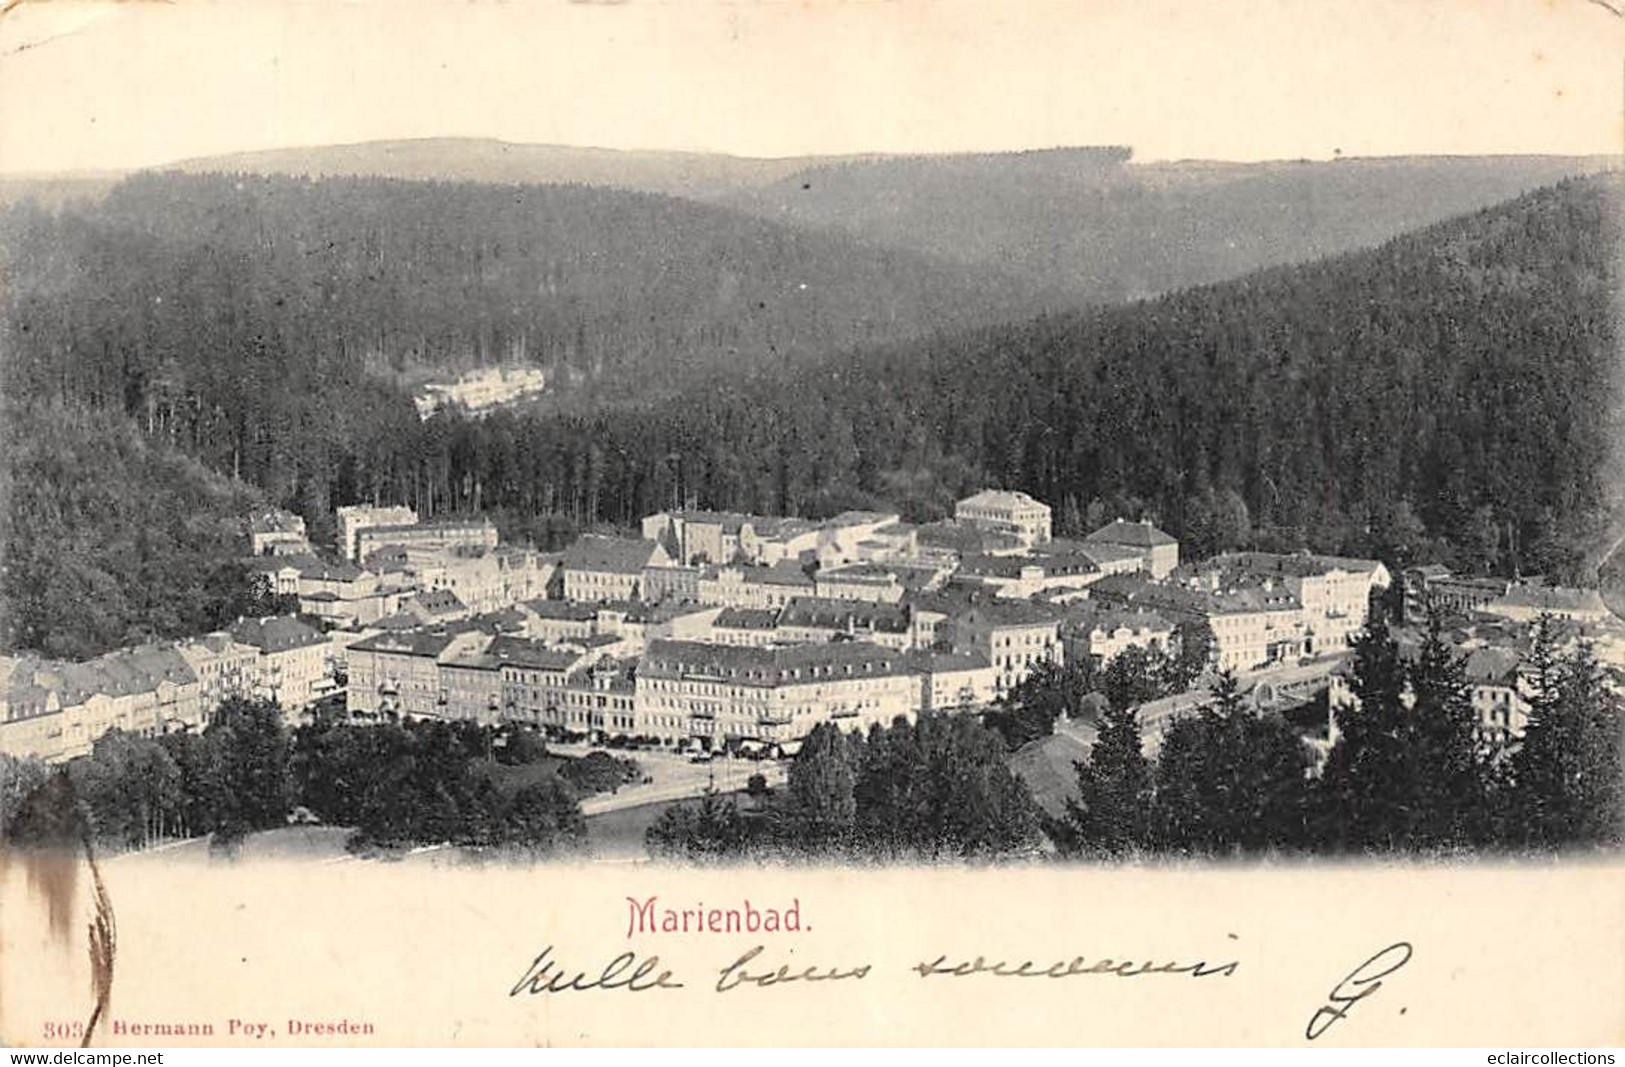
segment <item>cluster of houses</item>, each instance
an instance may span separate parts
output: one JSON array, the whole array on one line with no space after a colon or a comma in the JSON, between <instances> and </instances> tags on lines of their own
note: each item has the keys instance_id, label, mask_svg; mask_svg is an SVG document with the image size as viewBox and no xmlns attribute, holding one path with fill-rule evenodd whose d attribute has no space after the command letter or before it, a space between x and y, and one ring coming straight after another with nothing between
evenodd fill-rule
<instances>
[{"instance_id":1,"label":"cluster of houses","mask_svg":"<svg viewBox=\"0 0 1625 1067\"><path fill-rule=\"evenodd\" d=\"M1549 627L1554 649L1561 655L1583 640L1590 644L1607 671L1607 682L1618 691L1625 662L1625 628L1608 608L1597 590L1562 587L1493 577L1455 575L1445 566L1433 564L1408 569L1403 576L1403 624L1394 631L1402 655L1411 659L1419 653L1429 622L1435 614L1445 620L1445 636L1462 659L1481 740L1493 750L1509 751L1525 730L1537 687L1530 655L1541 627ZM1346 668L1331 679L1330 700L1333 709L1357 706ZM1330 740L1336 740L1336 725L1334 716Z\"/></svg>"},{"instance_id":2,"label":"cluster of houses","mask_svg":"<svg viewBox=\"0 0 1625 1067\"><path fill-rule=\"evenodd\" d=\"M1132 647L1176 653L1188 633L1210 633L1212 667L1243 672L1345 653L1392 577L1380 562L1323 555L1240 552L1182 564L1177 541L1148 521L1117 520L1078 540L1053 537L1050 508L1022 492L987 489L960 501L951 520L913 524L890 512L852 511L821 520L697 510L665 511L643 519L640 537L586 535L558 554L503 544L484 518L424 521L404 507L341 507L336 512L336 554L316 553L299 518L277 511L249 523L250 563L271 592L298 599L298 615L241 621L227 633L119 652L83 665L0 659L0 751L67 760L113 725L142 734L197 727L223 696L239 693L274 697L291 716L342 690L349 714L525 723L571 734L633 738L676 748L754 746L788 752L819 721L860 728L928 710L985 708L1045 663L1107 662ZM1407 603L1496 612L1509 624L1568 604L1570 619L1591 611L1591 601L1573 591L1490 583L1428 570L1405 576ZM1464 638L1475 680L1509 677L1501 644ZM1484 720L1520 732L1518 704L1485 689Z\"/></svg>"},{"instance_id":3,"label":"cluster of houses","mask_svg":"<svg viewBox=\"0 0 1625 1067\"><path fill-rule=\"evenodd\" d=\"M180 730L199 731L222 701L235 696L268 699L295 713L340 692L332 668L331 643L321 629L292 616L241 620L228 630L178 642L154 643L123 649L83 662L71 663L32 657L0 657L0 753L59 762L87 754L101 735L114 728L147 737Z\"/></svg>"}]
</instances>

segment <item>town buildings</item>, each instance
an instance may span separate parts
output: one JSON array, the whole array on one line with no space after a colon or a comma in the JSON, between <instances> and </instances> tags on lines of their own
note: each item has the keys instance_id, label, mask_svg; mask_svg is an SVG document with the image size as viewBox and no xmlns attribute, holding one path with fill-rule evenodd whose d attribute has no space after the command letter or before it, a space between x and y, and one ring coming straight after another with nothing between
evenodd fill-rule
<instances>
[{"instance_id":1,"label":"town buildings","mask_svg":"<svg viewBox=\"0 0 1625 1067\"><path fill-rule=\"evenodd\" d=\"M57 763L88 754L98 738L113 728L148 738L175 731L200 731L221 702L235 696L284 696L303 703L283 705L286 711L303 707L324 690L324 676L330 684L326 642L313 630L290 619L255 621L256 645L236 633L218 633L175 643L144 644L75 663L28 657L0 657L0 752ZM301 633L296 641L288 631L289 623Z\"/></svg>"},{"instance_id":2,"label":"town buildings","mask_svg":"<svg viewBox=\"0 0 1625 1067\"><path fill-rule=\"evenodd\" d=\"M1479 608L1484 614L1521 622L1532 622L1544 616L1582 623L1598 623L1614 618L1597 590L1520 583L1512 585L1503 595Z\"/></svg>"},{"instance_id":3,"label":"town buildings","mask_svg":"<svg viewBox=\"0 0 1625 1067\"><path fill-rule=\"evenodd\" d=\"M292 716L338 690L337 671L348 672L349 712L363 719L393 716L521 723L572 733L653 737L668 744L791 746L821 720L855 729L922 711L974 711L995 702L1046 663L1108 664L1131 648L1174 654L1187 633L1212 631L1211 668L1247 672L1269 667L1281 687L1348 647L1391 577L1378 562L1306 553L1235 552L1181 567L1177 542L1148 522L1115 521L1081 540L1051 537L1048 508L1022 493L988 490L959 502L953 522L912 524L887 511L852 511L822 521L691 510L650 515L639 538L585 535L556 555L502 544L484 519L419 524L409 509L340 508L340 545L358 562L322 560L282 518L260 523L266 537L250 564L279 593L297 597L301 616L242 620L228 632L77 664L0 660L0 749L70 758L111 725L142 732L198 727L220 700L237 693L276 698ZM1405 574L1408 598L1461 610L1513 630L1544 613L1596 630L1607 609L1584 592L1453 577L1440 567ZM1528 715L1515 664L1489 638L1475 638L1468 671L1484 737L1516 740ZM1183 693L1170 701L1170 716L1189 703Z\"/></svg>"},{"instance_id":4,"label":"town buildings","mask_svg":"<svg viewBox=\"0 0 1625 1067\"><path fill-rule=\"evenodd\" d=\"M912 640L908 612L896 604L858 600L843 600L815 597L796 597L778 612L775 633L780 644L815 644L842 641L864 642L899 651L912 648Z\"/></svg>"},{"instance_id":5,"label":"town buildings","mask_svg":"<svg viewBox=\"0 0 1625 1067\"><path fill-rule=\"evenodd\" d=\"M455 686L442 677L442 660L455 664L461 656L483 651L492 639L475 629L389 632L355 642L347 648L346 659L349 676L348 707L352 714L371 716L393 714L401 716L451 718L450 694L454 689L458 695L457 711L468 718L487 719L487 701L479 695L480 686L472 679L463 676L454 665Z\"/></svg>"},{"instance_id":6,"label":"town buildings","mask_svg":"<svg viewBox=\"0 0 1625 1067\"><path fill-rule=\"evenodd\" d=\"M1302 608L1306 651L1331 651L1348 647L1363 628L1370 613L1372 595L1391 586L1391 577L1386 567L1378 561L1302 553L1285 554L1258 552L1240 552L1220 555L1191 569L1196 574L1218 574L1222 583L1229 585L1277 582L1295 596Z\"/></svg>"},{"instance_id":7,"label":"town buildings","mask_svg":"<svg viewBox=\"0 0 1625 1067\"><path fill-rule=\"evenodd\" d=\"M380 527L402 527L418 523L418 515L413 509L403 506L392 506L380 507L364 505L338 507L335 512L339 550L346 560L354 561L365 557L358 553L358 536L363 530Z\"/></svg>"},{"instance_id":8,"label":"town buildings","mask_svg":"<svg viewBox=\"0 0 1625 1067\"><path fill-rule=\"evenodd\" d=\"M824 566L888 559L910 559L916 550L914 529L901 523L896 512L847 511L824 521L697 510L678 510L647 516L642 522L643 538L661 543L672 560L684 566L748 564L762 566L816 561Z\"/></svg>"},{"instance_id":9,"label":"town buildings","mask_svg":"<svg viewBox=\"0 0 1625 1067\"><path fill-rule=\"evenodd\" d=\"M644 539L657 541L665 547L671 559L683 565L768 564L797 559L817 552L821 525L810 520L697 510L681 510L648 516L641 522Z\"/></svg>"},{"instance_id":10,"label":"town buildings","mask_svg":"<svg viewBox=\"0 0 1625 1067\"><path fill-rule=\"evenodd\" d=\"M306 535L306 526L303 518L282 510L274 510L251 517L247 523L251 555L258 556L310 553L311 548Z\"/></svg>"},{"instance_id":11,"label":"town buildings","mask_svg":"<svg viewBox=\"0 0 1625 1067\"><path fill-rule=\"evenodd\" d=\"M671 557L657 540L624 538L596 535L584 535L566 549L559 564L563 574L564 598L574 601L636 600L642 597L645 570L671 567Z\"/></svg>"},{"instance_id":12,"label":"town buildings","mask_svg":"<svg viewBox=\"0 0 1625 1067\"><path fill-rule=\"evenodd\" d=\"M365 562L378 551L391 548L413 548L439 552L448 552L457 548L478 549L494 549L499 543L498 531L489 520L482 517L473 519L455 518L438 519L431 522L393 525L369 525L359 529L355 535L355 558Z\"/></svg>"},{"instance_id":13,"label":"town buildings","mask_svg":"<svg viewBox=\"0 0 1625 1067\"><path fill-rule=\"evenodd\" d=\"M1504 647L1486 646L1473 649L1466 654L1463 671L1470 688L1472 705L1476 715L1480 740L1496 748L1505 749L1521 739L1526 729L1531 708L1529 687L1523 677L1522 658L1516 650Z\"/></svg>"},{"instance_id":14,"label":"town buildings","mask_svg":"<svg viewBox=\"0 0 1625 1067\"><path fill-rule=\"evenodd\" d=\"M1014 688L1041 663L1063 664L1065 657L1059 634L1060 613L1049 606L1020 600L986 599L972 605L953 621L951 642L953 651L964 653L975 653L988 661L994 670L994 692L1001 696Z\"/></svg>"},{"instance_id":15,"label":"town buildings","mask_svg":"<svg viewBox=\"0 0 1625 1067\"><path fill-rule=\"evenodd\" d=\"M198 680L203 711L202 719L206 720L209 713L226 699L253 697L259 688L260 650L254 646L234 640L230 633L222 631L175 643L175 650L181 656Z\"/></svg>"},{"instance_id":16,"label":"town buildings","mask_svg":"<svg viewBox=\"0 0 1625 1067\"><path fill-rule=\"evenodd\" d=\"M1499 578L1456 576L1446 567L1435 564L1412 568L1404 573L1404 621L1413 624L1425 623L1431 614L1451 615L1469 615L1505 595L1512 585L1508 580Z\"/></svg>"},{"instance_id":17,"label":"town buildings","mask_svg":"<svg viewBox=\"0 0 1625 1067\"><path fill-rule=\"evenodd\" d=\"M1105 666L1128 648L1140 648L1148 652L1177 653L1174 637L1174 623L1167 617L1154 611L1134 609L1116 609L1085 600L1068 604L1063 610L1059 631L1065 662L1078 664L1091 663L1098 667Z\"/></svg>"},{"instance_id":18,"label":"town buildings","mask_svg":"<svg viewBox=\"0 0 1625 1067\"><path fill-rule=\"evenodd\" d=\"M1167 578L1179 564L1179 546L1175 539L1146 520L1134 522L1119 519L1088 535L1085 540L1087 545L1110 546L1132 552L1142 560L1141 567L1157 580Z\"/></svg>"},{"instance_id":19,"label":"town buildings","mask_svg":"<svg viewBox=\"0 0 1625 1067\"><path fill-rule=\"evenodd\" d=\"M955 573L958 577L969 578L996 589L999 596L1027 599L1045 591L1082 590L1103 576L1104 571L1090 554L1079 551L1063 553L1047 553L1040 555L978 555L964 557Z\"/></svg>"},{"instance_id":20,"label":"town buildings","mask_svg":"<svg viewBox=\"0 0 1625 1067\"><path fill-rule=\"evenodd\" d=\"M639 732L672 743L694 740L712 749L736 740L780 745L801 739L819 722L834 722L844 730L861 730L902 717L911 719L935 699L953 707L963 691L987 693L989 666L965 658L923 659L865 642L850 642L766 647L735 647L694 642L654 642L637 673L635 695ZM945 679L932 685L932 669L940 670Z\"/></svg>"},{"instance_id":21,"label":"town buildings","mask_svg":"<svg viewBox=\"0 0 1625 1067\"><path fill-rule=\"evenodd\" d=\"M334 676L330 642L320 631L292 616L272 616L255 619L243 619L230 628L230 637L237 643L253 647L259 652L255 695L278 703L286 713L297 714L316 702L340 691Z\"/></svg>"},{"instance_id":22,"label":"town buildings","mask_svg":"<svg viewBox=\"0 0 1625 1067\"><path fill-rule=\"evenodd\" d=\"M469 547L457 546L421 560L414 569L417 584L426 590L447 590L472 612L479 613L499 610L516 603L545 595L556 564L532 549L509 547L491 548L482 545Z\"/></svg>"},{"instance_id":23,"label":"town buildings","mask_svg":"<svg viewBox=\"0 0 1625 1067\"><path fill-rule=\"evenodd\" d=\"M1022 545L1030 547L1050 540L1052 531L1051 508L1020 491L985 489L956 503L954 518L957 523L1015 536Z\"/></svg>"},{"instance_id":24,"label":"town buildings","mask_svg":"<svg viewBox=\"0 0 1625 1067\"><path fill-rule=\"evenodd\" d=\"M0 658L0 752L58 762L88 754L97 739L113 728L145 737L202 726L205 716L199 681L184 658L168 645L146 645L117 651L83 663L67 663L31 658Z\"/></svg>"}]
</instances>

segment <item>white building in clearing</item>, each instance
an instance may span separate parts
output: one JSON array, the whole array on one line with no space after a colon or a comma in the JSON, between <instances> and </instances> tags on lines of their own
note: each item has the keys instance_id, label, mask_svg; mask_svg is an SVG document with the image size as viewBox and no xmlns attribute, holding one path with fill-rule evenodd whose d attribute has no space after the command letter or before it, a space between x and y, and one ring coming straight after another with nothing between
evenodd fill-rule
<instances>
[{"instance_id":1,"label":"white building in clearing","mask_svg":"<svg viewBox=\"0 0 1625 1067\"><path fill-rule=\"evenodd\" d=\"M1027 546L1050 541L1052 528L1051 508L1020 491L986 489L956 503L955 522L993 531L1013 533Z\"/></svg>"}]
</instances>

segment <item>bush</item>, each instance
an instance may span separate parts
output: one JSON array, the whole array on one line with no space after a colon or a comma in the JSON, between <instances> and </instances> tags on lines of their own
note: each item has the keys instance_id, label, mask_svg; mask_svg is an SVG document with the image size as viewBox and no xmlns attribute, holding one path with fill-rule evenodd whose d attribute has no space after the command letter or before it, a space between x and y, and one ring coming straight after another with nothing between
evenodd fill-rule
<instances>
[{"instance_id":1,"label":"bush","mask_svg":"<svg viewBox=\"0 0 1625 1067\"><path fill-rule=\"evenodd\" d=\"M561 770L563 777L583 795L613 791L623 784L636 781L641 777L642 772L636 761L615 757L604 751L594 751L581 758L568 761Z\"/></svg>"},{"instance_id":2,"label":"bush","mask_svg":"<svg viewBox=\"0 0 1625 1067\"><path fill-rule=\"evenodd\" d=\"M549 755L544 736L534 729L520 725L505 728L505 743L495 749L498 763L510 766L528 765L541 761Z\"/></svg>"}]
</instances>

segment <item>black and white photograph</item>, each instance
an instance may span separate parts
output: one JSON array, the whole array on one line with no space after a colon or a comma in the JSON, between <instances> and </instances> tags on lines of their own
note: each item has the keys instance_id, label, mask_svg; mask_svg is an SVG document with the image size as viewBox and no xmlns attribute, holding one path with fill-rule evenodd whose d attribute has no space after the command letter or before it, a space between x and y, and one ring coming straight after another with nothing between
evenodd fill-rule
<instances>
[{"instance_id":1,"label":"black and white photograph","mask_svg":"<svg viewBox=\"0 0 1625 1067\"><path fill-rule=\"evenodd\" d=\"M1609 0L1094 2L317 3L300 0L114 2L8 4L0 21L0 900L0 1041L17 1046L311 1044L1007 1044L1041 1040L910 999L919 1027L819 1029L820 997L887 996L890 963L818 955L813 931L871 942L900 894L948 916L954 885L1033 885L1036 911L1088 883L1129 909L1136 879L1305 878L1324 908L1378 876L1401 916L1451 910L1449 892L1410 897L1424 879L1589 875L1586 891L1549 890L1553 914L1594 913L1603 950L1625 925L1625 356L1620 343L1625 11ZM483 884L534 902L479 918L507 929L486 1014L319 1014L292 975L345 968L319 947L243 978L233 937L339 944L364 884L391 945L451 936ZM1040 970L1087 997L1105 973L1216 996L1264 968L1240 926L1270 922L1264 897L1234 920L1138 913L1128 947L1039 948L896 946L916 985ZM1146 1034L1140 1044L1428 1044L1440 1020L1386 992L1450 970L1421 934L1375 927L1319 960L1278 1026ZM758 1002L779 982L786 1029L674 1031L654 1013L613 1033L567 1014L679 943L702 954L685 986ZM158 994L159 955L203 985L240 980L261 1020ZM1520 1047L1540 1029L1473 996L1479 1013L1442 1043ZM1617 966L1584 976L1598 1000L1580 1045L1625 1038ZM261 873L281 888L252 919L226 916ZM1525 934L1561 954L1590 934L1533 920ZM1487 933L1524 920L1472 904L1452 918ZM532 910L555 889L598 902ZM1043 1043L1095 1044L1091 1034L1044 1029Z\"/></svg>"}]
</instances>

